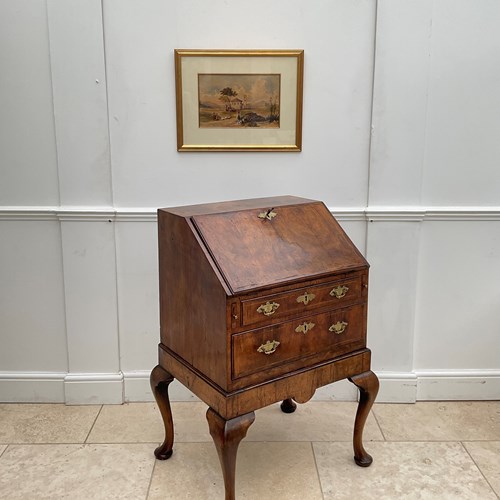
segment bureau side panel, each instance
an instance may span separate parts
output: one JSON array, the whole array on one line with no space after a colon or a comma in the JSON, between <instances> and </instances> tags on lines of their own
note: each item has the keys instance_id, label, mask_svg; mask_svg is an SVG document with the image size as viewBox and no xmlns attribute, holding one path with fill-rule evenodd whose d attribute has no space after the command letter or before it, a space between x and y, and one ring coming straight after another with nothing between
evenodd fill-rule
<instances>
[{"instance_id":1,"label":"bureau side panel","mask_svg":"<svg viewBox=\"0 0 500 500\"><path fill-rule=\"evenodd\" d=\"M226 321L226 293L211 265L188 219L159 210L158 217L159 245L160 314L161 342L225 390L227 383Z\"/></svg>"}]
</instances>

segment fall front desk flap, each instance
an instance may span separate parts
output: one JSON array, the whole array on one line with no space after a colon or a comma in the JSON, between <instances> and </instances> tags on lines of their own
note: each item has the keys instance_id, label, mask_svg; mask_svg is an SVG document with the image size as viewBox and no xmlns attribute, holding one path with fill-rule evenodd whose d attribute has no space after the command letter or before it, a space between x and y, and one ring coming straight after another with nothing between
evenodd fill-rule
<instances>
[{"instance_id":1,"label":"fall front desk flap","mask_svg":"<svg viewBox=\"0 0 500 500\"><path fill-rule=\"evenodd\" d=\"M273 285L291 283L306 278L310 279L344 271L349 271L365 267L367 263L322 202L293 197L280 197L205 205L219 211L205 210L191 215L191 219L230 289L236 294Z\"/></svg>"}]
</instances>

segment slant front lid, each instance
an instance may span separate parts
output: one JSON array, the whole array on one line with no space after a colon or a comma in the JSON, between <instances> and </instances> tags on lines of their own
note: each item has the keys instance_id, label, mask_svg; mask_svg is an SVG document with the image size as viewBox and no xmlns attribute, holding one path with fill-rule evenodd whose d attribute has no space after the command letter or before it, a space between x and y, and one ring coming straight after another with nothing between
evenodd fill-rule
<instances>
[{"instance_id":1,"label":"slant front lid","mask_svg":"<svg viewBox=\"0 0 500 500\"><path fill-rule=\"evenodd\" d=\"M264 287L366 266L367 263L322 203L315 202L305 204L254 209L205 215L194 215L192 219L231 290L235 293Z\"/></svg>"}]
</instances>

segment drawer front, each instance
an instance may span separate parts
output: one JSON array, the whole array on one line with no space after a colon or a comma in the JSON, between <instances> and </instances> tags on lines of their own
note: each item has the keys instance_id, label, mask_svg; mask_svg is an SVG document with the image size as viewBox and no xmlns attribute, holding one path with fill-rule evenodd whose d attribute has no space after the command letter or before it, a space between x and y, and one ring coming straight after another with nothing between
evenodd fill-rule
<instances>
[{"instance_id":1,"label":"drawer front","mask_svg":"<svg viewBox=\"0 0 500 500\"><path fill-rule=\"evenodd\" d=\"M361 276L354 278L317 285L306 288L301 288L290 291L241 301L241 310L242 325L246 326L273 321L274 319L290 315L300 315L307 314L321 307L341 308L361 299Z\"/></svg>"},{"instance_id":2,"label":"drawer front","mask_svg":"<svg viewBox=\"0 0 500 500\"><path fill-rule=\"evenodd\" d=\"M307 366L307 358L324 351L332 350L332 358L350 351L353 344L363 342L365 338L365 327L366 305L362 304L356 306L294 320L274 326L232 335L232 373L234 379L283 364L285 373L287 363L304 358L304 366Z\"/></svg>"}]
</instances>

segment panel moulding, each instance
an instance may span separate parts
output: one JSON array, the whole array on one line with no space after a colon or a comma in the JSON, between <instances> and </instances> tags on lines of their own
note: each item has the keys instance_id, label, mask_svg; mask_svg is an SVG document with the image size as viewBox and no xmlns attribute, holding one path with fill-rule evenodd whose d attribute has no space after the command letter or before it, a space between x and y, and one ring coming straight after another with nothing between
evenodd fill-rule
<instances>
[{"instance_id":1,"label":"panel moulding","mask_svg":"<svg viewBox=\"0 0 500 500\"><path fill-rule=\"evenodd\" d=\"M500 206L479 207L454 206L450 207L436 206L371 206L367 207L328 207L331 213L341 221L368 221L372 222L385 221L413 221L417 222L428 221L500 221ZM151 207L120 208L106 207L47 206L43 207L31 206L5 206L0 208L0 220L70 220L81 221L106 220L148 222L154 222L157 218L157 208Z\"/></svg>"}]
</instances>

